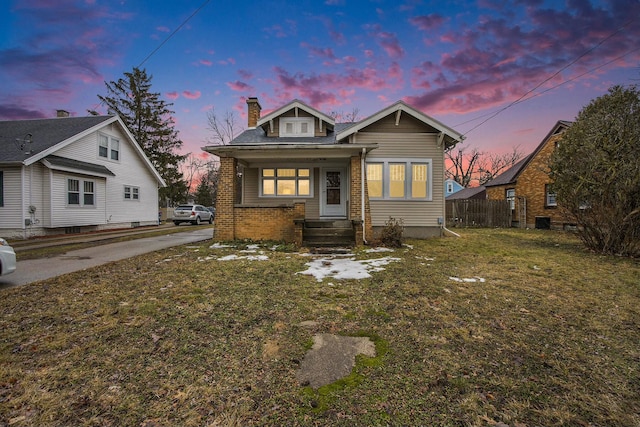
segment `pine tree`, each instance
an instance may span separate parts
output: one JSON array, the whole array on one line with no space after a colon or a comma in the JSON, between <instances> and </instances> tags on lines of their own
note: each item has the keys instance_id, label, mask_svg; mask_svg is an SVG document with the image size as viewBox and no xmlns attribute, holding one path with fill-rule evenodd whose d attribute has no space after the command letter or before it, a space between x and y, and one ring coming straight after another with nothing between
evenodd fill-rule
<instances>
[{"instance_id":1,"label":"pine tree","mask_svg":"<svg viewBox=\"0 0 640 427\"><path fill-rule=\"evenodd\" d=\"M124 72L124 78L109 83L105 82L107 88L108 96L97 96L108 108L111 113L119 115L156 169L165 181L168 187L160 189L160 200L167 198L175 202L185 201L188 191L187 186L179 169L179 164L187 157L176 152L183 144L174 128L173 116L174 112L168 108L172 105L161 99L159 93L151 92L151 75L147 75L146 70L134 67L132 72Z\"/></svg>"}]
</instances>

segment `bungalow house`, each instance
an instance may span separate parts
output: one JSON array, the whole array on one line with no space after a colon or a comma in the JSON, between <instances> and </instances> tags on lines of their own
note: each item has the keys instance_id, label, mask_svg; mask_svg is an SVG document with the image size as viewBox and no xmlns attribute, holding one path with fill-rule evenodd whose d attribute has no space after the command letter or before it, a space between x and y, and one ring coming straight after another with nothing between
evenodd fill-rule
<instances>
[{"instance_id":1,"label":"bungalow house","mask_svg":"<svg viewBox=\"0 0 640 427\"><path fill-rule=\"evenodd\" d=\"M32 236L89 231L158 224L158 188L166 185L119 116L107 116L69 117L67 112L59 111L58 118L9 121L0 121L0 236L12 238L27 238Z\"/></svg>"},{"instance_id":2,"label":"bungalow house","mask_svg":"<svg viewBox=\"0 0 640 427\"><path fill-rule=\"evenodd\" d=\"M506 171L489 182L485 183L487 198L491 200L508 200L512 210L512 226L524 228L563 228L565 224L564 217L558 209L551 179L549 175L549 163L552 154L562 137L563 132L570 127L571 122L565 121L558 121L533 152Z\"/></svg>"},{"instance_id":3,"label":"bungalow house","mask_svg":"<svg viewBox=\"0 0 640 427\"><path fill-rule=\"evenodd\" d=\"M281 240L309 245L342 243L361 244L374 238L390 217L404 221L405 236L420 238L441 235L444 215L444 151L463 139L459 133L406 104L400 101L356 123L336 123L333 118L297 100L291 102L262 116L258 98L248 98L248 129L224 146L207 146L202 149L221 158L214 238L222 240L246 239L267 240ZM238 177L241 176L241 190L237 191Z\"/></svg>"}]
</instances>

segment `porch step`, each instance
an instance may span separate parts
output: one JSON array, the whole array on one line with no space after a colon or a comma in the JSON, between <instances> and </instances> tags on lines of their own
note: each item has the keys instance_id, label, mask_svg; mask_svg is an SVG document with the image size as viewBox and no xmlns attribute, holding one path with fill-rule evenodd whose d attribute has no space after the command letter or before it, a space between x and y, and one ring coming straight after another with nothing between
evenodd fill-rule
<instances>
[{"instance_id":1,"label":"porch step","mask_svg":"<svg viewBox=\"0 0 640 427\"><path fill-rule=\"evenodd\" d=\"M305 226L303 230L303 245L307 247L336 247L353 246L355 243L355 234L353 230L352 222L348 220L312 220L310 221L305 221Z\"/></svg>"}]
</instances>

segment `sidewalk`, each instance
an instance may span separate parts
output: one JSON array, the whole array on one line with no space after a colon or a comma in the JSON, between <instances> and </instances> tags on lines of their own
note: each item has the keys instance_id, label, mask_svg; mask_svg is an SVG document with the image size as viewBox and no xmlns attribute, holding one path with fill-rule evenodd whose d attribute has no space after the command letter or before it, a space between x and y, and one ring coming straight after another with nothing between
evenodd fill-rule
<instances>
[{"instance_id":1,"label":"sidewalk","mask_svg":"<svg viewBox=\"0 0 640 427\"><path fill-rule=\"evenodd\" d=\"M151 226L91 232L77 234L45 236L22 240L13 240L9 242L16 252L62 245L67 244L106 241L119 238L119 237L146 234L162 230L173 229L184 231L188 231L188 226L183 226L179 227L170 222L166 222L158 226Z\"/></svg>"}]
</instances>

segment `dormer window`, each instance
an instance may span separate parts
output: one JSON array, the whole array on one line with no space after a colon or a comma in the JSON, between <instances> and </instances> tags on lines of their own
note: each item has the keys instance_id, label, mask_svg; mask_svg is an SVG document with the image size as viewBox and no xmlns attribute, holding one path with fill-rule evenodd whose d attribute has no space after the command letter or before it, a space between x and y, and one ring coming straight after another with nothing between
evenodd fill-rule
<instances>
[{"instance_id":1,"label":"dormer window","mask_svg":"<svg viewBox=\"0 0 640 427\"><path fill-rule=\"evenodd\" d=\"M314 137L314 119L311 117L280 117L280 137Z\"/></svg>"}]
</instances>

